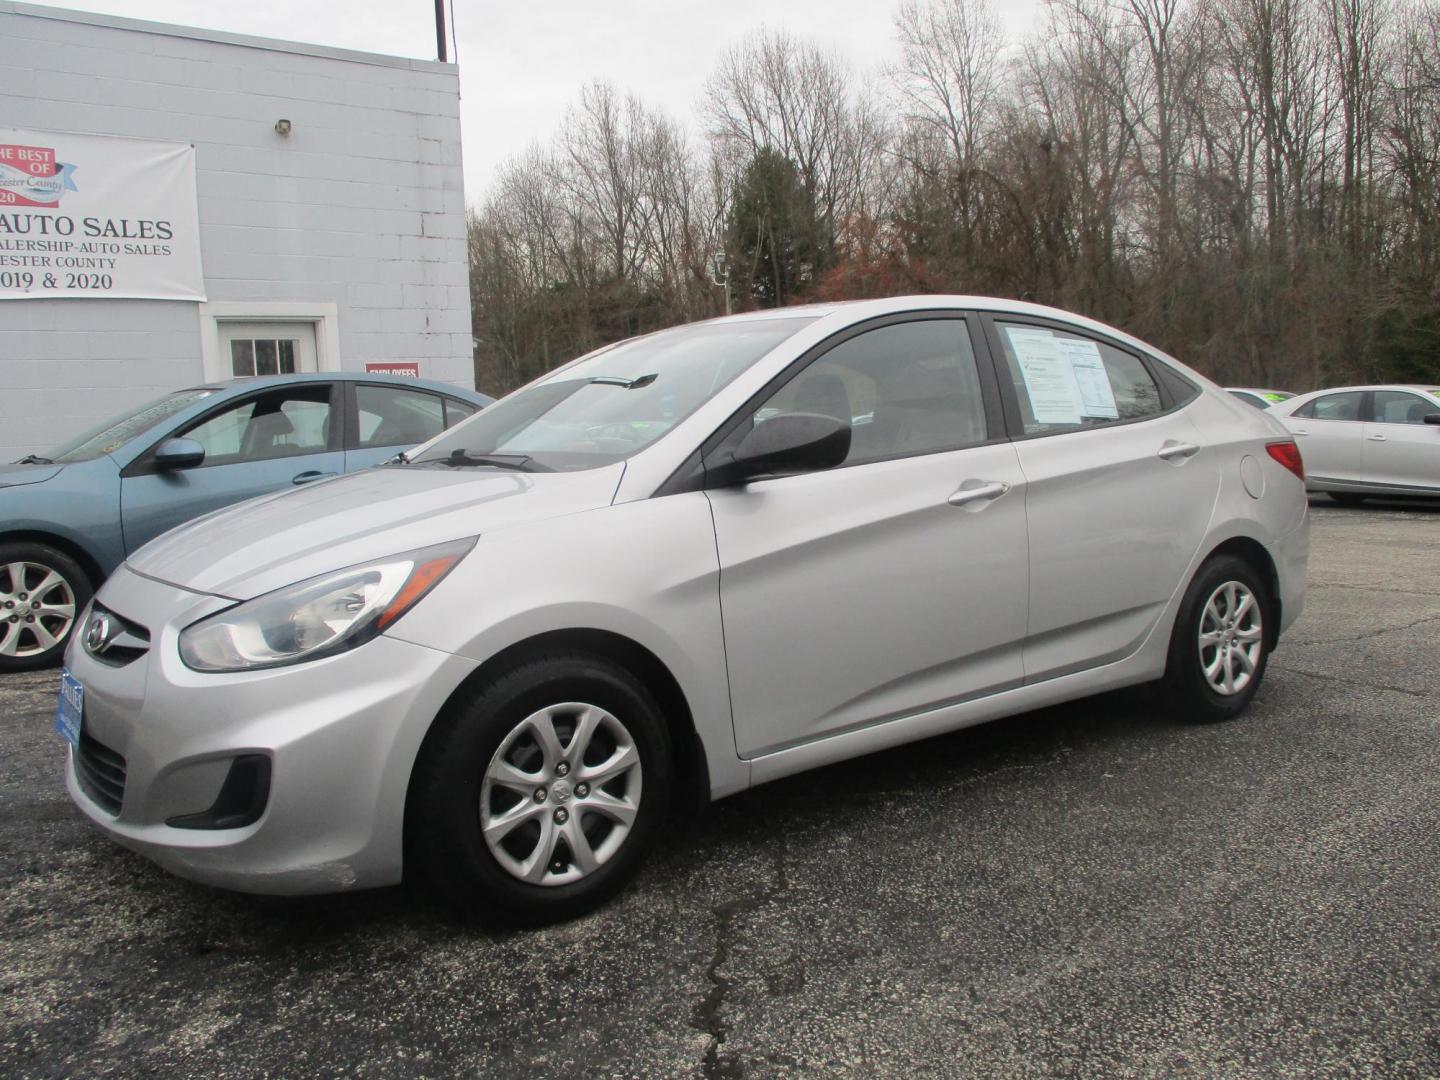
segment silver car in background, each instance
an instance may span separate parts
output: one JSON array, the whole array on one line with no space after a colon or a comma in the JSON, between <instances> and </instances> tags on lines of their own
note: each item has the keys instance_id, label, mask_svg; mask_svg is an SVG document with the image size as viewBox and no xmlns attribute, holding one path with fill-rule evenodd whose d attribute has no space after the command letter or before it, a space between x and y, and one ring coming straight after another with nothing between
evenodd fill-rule
<instances>
[{"instance_id":1,"label":"silver car in background","mask_svg":"<svg viewBox=\"0 0 1440 1080\"><path fill-rule=\"evenodd\" d=\"M1299 395L1269 409L1301 443L1305 460L1307 489L1325 493L1343 505L1356 505L1369 496L1411 496L1440 497L1440 386L1428 385L1388 384L1332 388Z\"/></svg>"},{"instance_id":2,"label":"silver car in background","mask_svg":"<svg viewBox=\"0 0 1440 1080\"><path fill-rule=\"evenodd\" d=\"M68 790L83 812L120 842L189 878L256 892L302 893L391 884L416 869L466 912L518 922L560 920L595 906L624 884L677 805L698 805L798 771L1125 685L1158 682L1174 712L1204 722L1237 716L1260 687L1270 650L1301 609L1310 536L1300 455L1282 425L1144 344L1102 324L1041 306L979 298L925 296L763 312L661 331L586 356L521 389L394 464L251 502L174 530L135 554L101 589L68 656L56 724L69 740Z\"/></svg>"}]
</instances>

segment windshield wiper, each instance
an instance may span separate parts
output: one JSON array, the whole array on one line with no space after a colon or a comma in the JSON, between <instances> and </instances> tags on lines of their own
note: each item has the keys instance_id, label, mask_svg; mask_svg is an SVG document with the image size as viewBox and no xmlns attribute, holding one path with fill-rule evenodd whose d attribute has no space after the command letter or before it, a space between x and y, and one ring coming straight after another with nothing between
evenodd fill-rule
<instances>
[{"instance_id":1,"label":"windshield wiper","mask_svg":"<svg viewBox=\"0 0 1440 1080\"><path fill-rule=\"evenodd\" d=\"M464 449L456 449L451 451L448 457L426 459L419 464L432 464L450 467L463 467L486 466L525 472L546 472L554 470L533 461L530 455L515 453L473 453Z\"/></svg>"},{"instance_id":2,"label":"windshield wiper","mask_svg":"<svg viewBox=\"0 0 1440 1080\"><path fill-rule=\"evenodd\" d=\"M38 455L32 453L16 461L15 464L54 464L52 459Z\"/></svg>"},{"instance_id":3,"label":"windshield wiper","mask_svg":"<svg viewBox=\"0 0 1440 1080\"><path fill-rule=\"evenodd\" d=\"M600 376L589 379L590 384L617 386L628 389L636 389L645 387L655 382L658 377L658 373L650 373L631 379L613 376Z\"/></svg>"}]
</instances>

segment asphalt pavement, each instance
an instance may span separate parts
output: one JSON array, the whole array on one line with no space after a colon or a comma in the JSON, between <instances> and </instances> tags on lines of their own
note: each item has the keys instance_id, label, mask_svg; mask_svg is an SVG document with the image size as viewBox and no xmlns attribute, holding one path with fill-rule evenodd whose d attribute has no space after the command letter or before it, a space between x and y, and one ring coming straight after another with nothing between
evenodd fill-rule
<instances>
[{"instance_id":1,"label":"asphalt pavement","mask_svg":"<svg viewBox=\"0 0 1440 1080\"><path fill-rule=\"evenodd\" d=\"M761 787L677 822L635 885L597 914L540 932L485 932L461 926L411 888L298 901L248 897L185 884L110 843L70 805L59 778L63 744L53 730L55 673L0 677L0 1076L567 1076L608 1077L857 1075L1015 1077L1440 1077L1440 506L1336 508L1317 497L1308 609L1276 652L1260 696L1241 720L1208 728L1180 724L1142 690L1037 712Z\"/></svg>"}]
</instances>

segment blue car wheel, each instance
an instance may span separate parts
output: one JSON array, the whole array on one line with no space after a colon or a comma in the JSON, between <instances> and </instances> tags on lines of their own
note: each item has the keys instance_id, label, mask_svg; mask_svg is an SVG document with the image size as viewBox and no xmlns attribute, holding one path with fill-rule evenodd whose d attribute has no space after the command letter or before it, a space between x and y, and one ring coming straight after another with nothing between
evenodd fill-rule
<instances>
[{"instance_id":1,"label":"blue car wheel","mask_svg":"<svg viewBox=\"0 0 1440 1080\"><path fill-rule=\"evenodd\" d=\"M68 555L47 545L29 542L0 544L0 672L34 670L59 664L77 620L94 590L86 574Z\"/></svg>"}]
</instances>

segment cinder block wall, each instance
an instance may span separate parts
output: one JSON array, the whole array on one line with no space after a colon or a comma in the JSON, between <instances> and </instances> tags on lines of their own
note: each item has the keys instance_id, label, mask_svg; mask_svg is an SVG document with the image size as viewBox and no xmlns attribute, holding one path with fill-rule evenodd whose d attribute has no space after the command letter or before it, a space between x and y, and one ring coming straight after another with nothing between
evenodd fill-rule
<instances>
[{"instance_id":1,"label":"cinder block wall","mask_svg":"<svg viewBox=\"0 0 1440 1080\"><path fill-rule=\"evenodd\" d=\"M453 65L364 54L44 8L0 0L0 126L146 138L195 144L203 264L209 301L319 302L337 305L342 368L363 370L366 361L420 361L423 376L474 387L457 71ZM0 301L0 462L46 448L130 405L202 379L199 314L194 302L58 299ZM281 138L273 128L280 117L292 121L292 134Z\"/></svg>"}]
</instances>

